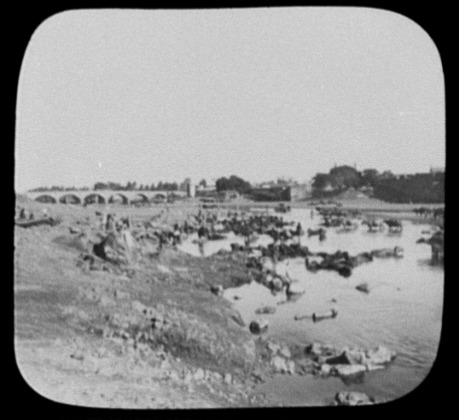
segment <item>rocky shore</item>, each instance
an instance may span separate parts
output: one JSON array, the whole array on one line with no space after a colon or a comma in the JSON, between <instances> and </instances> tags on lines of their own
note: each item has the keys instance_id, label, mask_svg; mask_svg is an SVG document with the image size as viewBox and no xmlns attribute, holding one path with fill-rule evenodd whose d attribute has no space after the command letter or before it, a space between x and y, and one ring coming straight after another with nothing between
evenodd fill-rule
<instances>
[{"instance_id":1,"label":"rocky shore","mask_svg":"<svg viewBox=\"0 0 459 420\"><path fill-rule=\"evenodd\" d=\"M171 246L165 246L160 250L140 239L136 240L138 253L134 259L115 264L94 255L94 247L102 238L99 217L94 209L57 205L52 207L57 223L15 228L15 348L18 367L25 380L36 392L53 401L83 406L137 408L184 408L273 406L279 404L257 390L257 385L277 374L349 377L385 367L396 356L388 349L335 349L316 343L301 347L275 341L266 337L263 317L273 313L273 307L259 308L259 326L246 325L229 300L222 297L223 290L256 281L263 283L259 270L249 268L249 253L223 251L208 257L193 257ZM192 208L186 209L150 210L148 217L155 216L157 223L165 225L185 220L197 210ZM335 402L341 404L357 404L351 395L341 396ZM30 211L40 211L43 205L29 202L25 204ZM357 399L372 404L374 398Z\"/></svg>"}]
</instances>

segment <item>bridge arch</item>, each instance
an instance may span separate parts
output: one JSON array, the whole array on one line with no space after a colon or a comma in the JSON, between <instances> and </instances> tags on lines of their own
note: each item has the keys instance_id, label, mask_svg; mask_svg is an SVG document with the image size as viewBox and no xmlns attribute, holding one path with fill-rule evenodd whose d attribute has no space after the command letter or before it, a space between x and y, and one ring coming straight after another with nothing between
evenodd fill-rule
<instances>
[{"instance_id":1,"label":"bridge arch","mask_svg":"<svg viewBox=\"0 0 459 420\"><path fill-rule=\"evenodd\" d=\"M56 198L50 195L46 194L42 194L35 198L35 201L42 203L48 204L51 203L56 204L57 202Z\"/></svg>"},{"instance_id":2,"label":"bridge arch","mask_svg":"<svg viewBox=\"0 0 459 420\"><path fill-rule=\"evenodd\" d=\"M181 195L175 192L170 192L172 193L169 193L167 198L171 199L172 200L178 200L184 198Z\"/></svg>"},{"instance_id":3,"label":"bridge arch","mask_svg":"<svg viewBox=\"0 0 459 420\"><path fill-rule=\"evenodd\" d=\"M158 203L159 202L161 203L166 201L167 197L165 194L161 193L157 193L152 197L150 201L154 203Z\"/></svg>"},{"instance_id":4,"label":"bridge arch","mask_svg":"<svg viewBox=\"0 0 459 420\"><path fill-rule=\"evenodd\" d=\"M148 197L144 194L139 193L137 194L130 199L131 203L141 202L144 203L148 203L149 201Z\"/></svg>"},{"instance_id":5,"label":"bridge arch","mask_svg":"<svg viewBox=\"0 0 459 420\"><path fill-rule=\"evenodd\" d=\"M109 203L115 203L120 201L121 199L122 204L129 204L129 202L128 198L124 195L120 193L116 193L112 195L111 195L108 200Z\"/></svg>"},{"instance_id":6,"label":"bridge arch","mask_svg":"<svg viewBox=\"0 0 459 420\"><path fill-rule=\"evenodd\" d=\"M94 204L92 203L99 204L105 204L106 200L105 197L100 194L94 193L87 195L84 199L84 203L87 204Z\"/></svg>"},{"instance_id":7,"label":"bridge arch","mask_svg":"<svg viewBox=\"0 0 459 420\"><path fill-rule=\"evenodd\" d=\"M59 198L59 202L63 204L81 204L81 199L77 195L71 194L64 194Z\"/></svg>"}]
</instances>

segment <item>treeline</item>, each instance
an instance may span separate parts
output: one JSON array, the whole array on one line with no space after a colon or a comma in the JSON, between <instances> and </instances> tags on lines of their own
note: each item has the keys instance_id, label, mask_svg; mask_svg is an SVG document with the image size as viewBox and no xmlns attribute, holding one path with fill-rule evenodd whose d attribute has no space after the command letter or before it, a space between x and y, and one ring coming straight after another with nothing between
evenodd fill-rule
<instances>
[{"instance_id":1,"label":"treeline","mask_svg":"<svg viewBox=\"0 0 459 420\"><path fill-rule=\"evenodd\" d=\"M407 175L392 179L385 179L375 183L374 190L374 196L379 199L386 201L401 203L405 203L409 202L416 203L443 203L445 199L444 188L444 174L433 174L428 173L424 174Z\"/></svg>"},{"instance_id":2,"label":"treeline","mask_svg":"<svg viewBox=\"0 0 459 420\"><path fill-rule=\"evenodd\" d=\"M290 201L290 190L287 185L287 182L280 179L273 185L269 188L255 188L247 181L235 175L232 175L228 178L224 177L220 178L216 181L216 188L217 192L232 191L236 191L249 199L256 201Z\"/></svg>"},{"instance_id":3,"label":"treeline","mask_svg":"<svg viewBox=\"0 0 459 420\"><path fill-rule=\"evenodd\" d=\"M237 191L242 194L249 192L251 189L251 184L247 181L246 181L239 177L232 174L229 178L223 177L216 180L215 187L218 192L232 190Z\"/></svg>"},{"instance_id":4,"label":"treeline","mask_svg":"<svg viewBox=\"0 0 459 420\"><path fill-rule=\"evenodd\" d=\"M272 187L268 189L259 189L255 188L250 191L246 196L250 199L257 201L290 201L291 197L290 188L286 187Z\"/></svg>"},{"instance_id":5,"label":"treeline","mask_svg":"<svg viewBox=\"0 0 459 420\"><path fill-rule=\"evenodd\" d=\"M410 174L398 176L389 171L385 171L380 173L375 169L366 169L361 172L350 166L344 165L334 167L327 173L319 173L314 176L312 186L313 190L312 194L313 198L322 198L335 196L351 188L364 192L378 199L390 202L405 203L435 203L444 202L444 173L424 173Z\"/></svg>"},{"instance_id":6,"label":"treeline","mask_svg":"<svg viewBox=\"0 0 459 420\"><path fill-rule=\"evenodd\" d=\"M57 191L88 191L91 189L88 187L83 187L79 188L73 187L53 186L49 187L38 187L34 189L31 189L30 192L38 192Z\"/></svg>"},{"instance_id":7,"label":"treeline","mask_svg":"<svg viewBox=\"0 0 459 420\"><path fill-rule=\"evenodd\" d=\"M124 185L119 183L113 182L98 182L93 185L93 190L102 190L125 191L141 190L146 191L175 191L179 190L179 185L175 182L170 183L168 182L163 182L159 181L156 185L153 183L149 185L147 184L138 184L135 182L128 182ZM78 188L74 187L52 186L50 187L40 187L30 190L32 192L66 191L88 191L91 189L88 187L84 187Z\"/></svg>"},{"instance_id":8,"label":"treeline","mask_svg":"<svg viewBox=\"0 0 459 420\"><path fill-rule=\"evenodd\" d=\"M179 185L175 182L170 183L159 181L156 185L153 183L149 185L147 184L138 184L135 182L130 182L130 181L123 185L119 183L109 182L108 183L98 182L94 185L94 190L103 190L126 191L140 190L147 191L175 191L179 190Z\"/></svg>"}]
</instances>

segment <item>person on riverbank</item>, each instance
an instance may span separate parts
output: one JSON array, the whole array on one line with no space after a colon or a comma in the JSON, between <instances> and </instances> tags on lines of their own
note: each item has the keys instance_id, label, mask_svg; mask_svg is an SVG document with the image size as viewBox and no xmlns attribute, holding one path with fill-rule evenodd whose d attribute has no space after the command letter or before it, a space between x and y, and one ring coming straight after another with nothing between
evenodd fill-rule
<instances>
[{"instance_id":1,"label":"person on riverbank","mask_svg":"<svg viewBox=\"0 0 459 420\"><path fill-rule=\"evenodd\" d=\"M20 206L19 213L19 219L21 220L25 220L27 217L25 208L21 207Z\"/></svg>"},{"instance_id":2,"label":"person on riverbank","mask_svg":"<svg viewBox=\"0 0 459 420\"><path fill-rule=\"evenodd\" d=\"M180 227L178 223L175 223L174 227L173 236L173 246L176 246L181 243L181 231Z\"/></svg>"},{"instance_id":3,"label":"person on riverbank","mask_svg":"<svg viewBox=\"0 0 459 420\"><path fill-rule=\"evenodd\" d=\"M115 223L114 216L110 213L104 215L105 221L104 220L105 230L108 232L113 232L115 229Z\"/></svg>"},{"instance_id":4,"label":"person on riverbank","mask_svg":"<svg viewBox=\"0 0 459 420\"><path fill-rule=\"evenodd\" d=\"M203 255L204 257L204 244L209 235L209 231L205 224L203 222L200 227L198 229L198 242L197 240L199 251L202 257Z\"/></svg>"},{"instance_id":5,"label":"person on riverbank","mask_svg":"<svg viewBox=\"0 0 459 420\"><path fill-rule=\"evenodd\" d=\"M129 223L130 222L125 220L121 228L121 234L122 242L126 250L126 255L128 259L129 262L131 262L135 259L136 255L135 256L136 249L135 242L130 231Z\"/></svg>"},{"instance_id":6,"label":"person on riverbank","mask_svg":"<svg viewBox=\"0 0 459 420\"><path fill-rule=\"evenodd\" d=\"M295 233L297 237L297 241L300 246L301 246L301 236L303 233L303 231L302 226L300 222L298 222Z\"/></svg>"},{"instance_id":7,"label":"person on riverbank","mask_svg":"<svg viewBox=\"0 0 459 420\"><path fill-rule=\"evenodd\" d=\"M325 240L326 238L326 233L325 229L321 229L319 233L319 241L321 242Z\"/></svg>"},{"instance_id":8,"label":"person on riverbank","mask_svg":"<svg viewBox=\"0 0 459 420\"><path fill-rule=\"evenodd\" d=\"M208 234L208 230L205 224L203 222L198 229L198 239L203 239L207 238Z\"/></svg>"}]
</instances>

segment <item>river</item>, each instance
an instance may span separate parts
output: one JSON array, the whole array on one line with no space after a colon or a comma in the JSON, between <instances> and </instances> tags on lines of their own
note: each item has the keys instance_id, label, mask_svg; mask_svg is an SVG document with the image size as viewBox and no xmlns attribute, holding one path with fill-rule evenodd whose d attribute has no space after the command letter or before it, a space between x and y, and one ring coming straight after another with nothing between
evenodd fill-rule
<instances>
[{"instance_id":1,"label":"river","mask_svg":"<svg viewBox=\"0 0 459 420\"><path fill-rule=\"evenodd\" d=\"M310 376L278 375L260 386L260 390L288 405L329 405L337 391L352 390L364 392L380 400L392 400L407 394L418 386L428 374L435 360L440 339L442 319L444 274L443 268L430 265L430 246L415 243L430 226L405 220L402 234L390 234L386 232L368 233L366 226L359 226L357 231L340 233L334 228L327 229L327 238L321 243L316 235L310 238L302 237L302 245L308 246L311 251L333 252L337 250L348 251L351 255L375 249L402 246L404 250L404 257L400 259L377 259L354 269L351 277L343 278L333 271L320 270L316 273L308 272L302 258L290 260L289 274L306 287L307 292L294 302L279 304L283 297L274 295L264 286L254 283L237 288L227 289L224 296L232 302L247 324L259 317L254 311L261 306L268 305L276 306L275 314L262 316L269 320L268 336L290 343L306 345L313 342L327 343L340 347L348 346L370 349L382 344L397 353L396 359L385 369L367 373L358 383L343 382L340 378L315 378ZM317 215L311 218L310 209L294 209L282 217L301 223L304 229L317 227L322 219ZM294 315L306 315L333 308L339 313L336 318L315 323L309 318L299 321L294 320ZM226 240L205 243L204 254L209 255L221 249L230 249L230 242L244 242L231 234ZM199 255L198 247L191 242L195 237L191 237L180 247L187 252ZM371 291L367 294L359 291L354 287L365 281ZM268 243L270 238L260 238L261 243Z\"/></svg>"}]
</instances>

